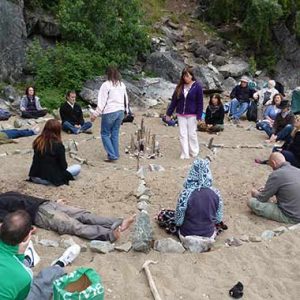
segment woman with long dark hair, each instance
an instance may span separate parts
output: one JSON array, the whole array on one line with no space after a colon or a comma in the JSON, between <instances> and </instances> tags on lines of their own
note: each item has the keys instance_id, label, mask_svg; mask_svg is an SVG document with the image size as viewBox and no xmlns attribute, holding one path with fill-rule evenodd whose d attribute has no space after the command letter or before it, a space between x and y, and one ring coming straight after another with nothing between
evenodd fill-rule
<instances>
[{"instance_id":1,"label":"woman with long dark hair","mask_svg":"<svg viewBox=\"0 0 300 300\"><path fill-rule=\"evenodd\" d=\"M166 114L166 121L170 121L172 115L175 109L177 114L180 134L181 152L180 159L189 159L190 156L195 157L199 154L199 146L197 136L197 120L200 121L202 117L203 105L203 93L202 88L199 82L197 82L192 69L190 68L184 68L182 72L180 80L172 97L172 100Z\"/></svg>"},{"instance_id":2,"label":"woman with long dark hair","mask_svg":"<svg viewBox=\"0 0 300 300\"><path fill-rule=\"evenodd\" d=\"M102 115L101 126L101 135L102 141L104 148L107 153L107 157L106 162L113 162L119 159L119 131L122 121L124 117L124 111L127 112L129 111L128 106L128 97L125 84L121 80L121 76L117 68L113 67L109 67L107 70L107 80L102 85L99 91L98 98L98 105L96 109L92 112L91 121L95 120L97 116Z\"/></svg>"},{"instance_id":3,"label":"woman with long dark hair","mask_svg":"<svg viewBox=\"0 0 300 300\"><path fill-rule=\"evenodd\" d=\"M30 86L26 88L25 94L22 98L20 103L21 117L24 118L37 118L45 116L47 114L47 110L43 108L42 107L40 103L39 97L36 96L35 89L33 86Z\"/></svg>"},{"instance_id":4,"label":"woman with long dark hair","mask_svg":"<svg viewBox=\"0 0 300 300\"><path fill-rule=\"evenodd\" d=\"M57 186L69 183L69 180L74 180L73 176L77 176L81 169L80 165L73 165L68 168L67 161L66 163L65 148L61 139L61 126L60 122L54 119L52 119L47 121L41 134L34 140L33 144L34 154L32 163L29 174L30 180L38 184L51 185L55 185Z\"/></svg>"}]
</instances>

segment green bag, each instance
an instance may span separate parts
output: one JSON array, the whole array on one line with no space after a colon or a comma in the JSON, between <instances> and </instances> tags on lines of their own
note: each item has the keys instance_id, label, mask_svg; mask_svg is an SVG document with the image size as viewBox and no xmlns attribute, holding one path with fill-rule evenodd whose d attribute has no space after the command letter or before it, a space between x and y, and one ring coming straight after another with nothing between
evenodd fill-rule
<instances>
[{"instance_id":1,"label":"green bag","mask_svg":"<svg viewBox=\"0 0 300 300\"><path fill-rule=\"evenodd\" d=\"M100 276L98 275L96 271L90 268L84 268L82 267L69 274L67 274L58 279L54 281L53 287L54 291L54 300L104 300L104 288L102 284Z\"/></svg>"}]
</instances>

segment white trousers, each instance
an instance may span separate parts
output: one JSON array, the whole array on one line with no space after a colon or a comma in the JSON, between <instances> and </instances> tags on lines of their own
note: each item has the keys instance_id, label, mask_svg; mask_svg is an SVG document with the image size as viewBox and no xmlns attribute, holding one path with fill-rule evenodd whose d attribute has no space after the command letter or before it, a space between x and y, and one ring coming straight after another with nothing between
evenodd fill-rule
<instances>
[{"instance_id":1,"label":"white trousers","mask_svg":"<svg viewBox=\"0 0 300 300\"><path fill-rule=\"evenodd\" d=\"M199 154L199 145L197 135L197 123L196 116L178 116L179 131L180 135L181 150L181 154L180 158L183 159L188 159L190 156L195 157Z\"/></svg>"}]
</instances>

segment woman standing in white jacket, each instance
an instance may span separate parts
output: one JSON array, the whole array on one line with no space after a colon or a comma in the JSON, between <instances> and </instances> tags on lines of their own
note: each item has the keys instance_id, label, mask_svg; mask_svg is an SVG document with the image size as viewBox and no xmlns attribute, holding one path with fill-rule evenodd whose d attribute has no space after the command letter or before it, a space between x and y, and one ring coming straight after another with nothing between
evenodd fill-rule
<instances>
[{"instance_id":1,"label":"woman standing in white jacket","mask_svg":"<svg viewBox=\"0 0 300 300\"><path fill-rule=\"evenodd\" d=\"M102 115L101 126L101 135L102 141L104 148L107 153L107 157L106 162L113 162L119 159L119 132L120 126L124 117L124 110L128 113L128 96L126 91L126 87L122 81L119 71L114 67L108 67L107 74L108 80L104 82L100 88L98 95L98 105L95 111L94 110L91 117L91 121L95 120L97 116Z\"/></svg>"}]
</instances>

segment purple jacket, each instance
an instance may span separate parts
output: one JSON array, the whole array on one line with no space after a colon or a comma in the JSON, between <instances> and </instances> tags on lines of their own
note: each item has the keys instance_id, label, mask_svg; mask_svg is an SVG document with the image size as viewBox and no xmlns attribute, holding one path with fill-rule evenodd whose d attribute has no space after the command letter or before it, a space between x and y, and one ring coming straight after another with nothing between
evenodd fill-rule
<instances>
[{"instance_id":1,"label":"purple jacket","mask_svg":"<svg viewBox=\"0 0 300 300\"><path fill-rule=\"evenodd\" d=\"M197 115L197 120L201 120L202 116L203 106L203 94L202 87L199 82L194 82L188 93L186 99L182 90L181 94L177 99L176 91L174 92L171 103L168 109L166 114L171 117L176 107L176 113L181 114L192 114Z\"/></svg>"}]
</instances>

